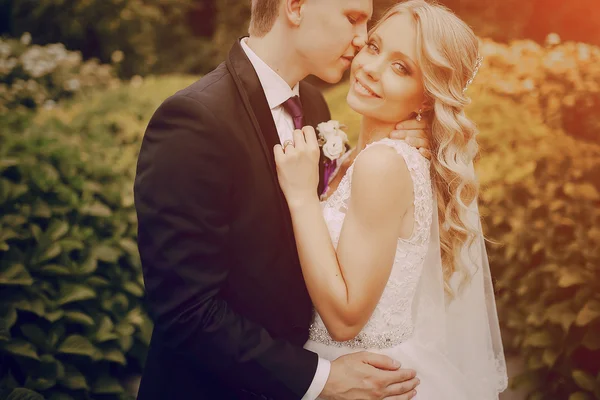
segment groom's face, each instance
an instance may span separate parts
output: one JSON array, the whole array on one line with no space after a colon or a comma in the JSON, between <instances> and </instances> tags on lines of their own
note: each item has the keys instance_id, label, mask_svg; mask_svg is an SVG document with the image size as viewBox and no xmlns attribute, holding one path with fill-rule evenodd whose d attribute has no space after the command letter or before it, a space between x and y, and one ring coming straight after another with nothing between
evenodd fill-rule
<instances>
[{"instance_id":1,"label":"groom's face","mask_svg":"<svg viewBox=\"0 0 600 400\"><path fill-rule=\"evenodd\" d=\"M302 21L295 35L295 44L303 66L308 72L329 83L338 83L345 72L350 66L352 60L359 49L363 46L367 36L367 23L372 14L372 0L307 0L302 11Z\"/></svg>"}]
</instances>

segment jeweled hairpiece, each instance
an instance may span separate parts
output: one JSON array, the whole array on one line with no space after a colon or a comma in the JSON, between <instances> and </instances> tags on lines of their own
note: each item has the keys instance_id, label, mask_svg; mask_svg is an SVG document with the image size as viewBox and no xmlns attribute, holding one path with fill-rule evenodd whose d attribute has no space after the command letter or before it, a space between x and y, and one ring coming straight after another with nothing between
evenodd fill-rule
<instances>
[{"instance_id":1,"label":"jeweled hairpiece","mask_svg":"<svg viewBox=\"0 0 600 400\"><path fill-rule=\"evenodd\" d=\"M463 93L465 93L467 89L472 83L478 72L478 71L482 64L483 58L482 56L478 56L476 62L475 67L473 73L471 77L467 82L463 90Z\"/></svg>"}]
</instances>

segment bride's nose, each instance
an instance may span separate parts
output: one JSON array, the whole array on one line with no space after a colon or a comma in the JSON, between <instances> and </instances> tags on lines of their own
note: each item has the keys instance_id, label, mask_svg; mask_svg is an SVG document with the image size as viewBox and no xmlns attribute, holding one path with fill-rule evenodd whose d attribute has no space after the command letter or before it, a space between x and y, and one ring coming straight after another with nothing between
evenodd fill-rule
<instances>
[{"instance_id":1,"label":"bride's nose","mask_svg":"<svg viewBox=\"0 0 600 400\"><path fill-rule=\"evenodd\" d=\"M383 71L384 65L383 59L379 57L376 57L363 64L362 68L365 72L371 79L378 82L380 78Z\"/></svg>"}]
</instances>

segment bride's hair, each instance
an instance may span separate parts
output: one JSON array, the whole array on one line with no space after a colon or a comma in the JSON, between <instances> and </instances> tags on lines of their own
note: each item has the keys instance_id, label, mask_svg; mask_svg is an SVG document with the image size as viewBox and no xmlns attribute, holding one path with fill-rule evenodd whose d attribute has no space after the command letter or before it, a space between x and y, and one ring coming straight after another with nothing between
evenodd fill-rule
<instances>
[{"instance_id":1,"label":"bride's hair","mask_svg":"<svg viewBox=\"0 0 600 400\"><path fill-rule=\"evenodd\" d=\"M468 281L470 277L465 266L461 261L461 252L466 245L470 245L478 233L477 227L469 226L466 219L470 204L478 198L478 182L471 172L470 164L478 152L476 137L478 132L474 123L465 116L464 107L470 103L470 99L463 92L476 71L478 61L478 38L468 26L444 6L420 0L410 0L393 6L372 29L375 30L381 23L394 14L401 13L411 15L416 25L417 48L417 58L422 70L426 95L432 109L422 114L431 128L432 146L432 179L437 197L442 261L446 291L451 295L455 294L449 284L451 276L457 271L462 275L461 283Z\"/></svg>"}]
</instances>

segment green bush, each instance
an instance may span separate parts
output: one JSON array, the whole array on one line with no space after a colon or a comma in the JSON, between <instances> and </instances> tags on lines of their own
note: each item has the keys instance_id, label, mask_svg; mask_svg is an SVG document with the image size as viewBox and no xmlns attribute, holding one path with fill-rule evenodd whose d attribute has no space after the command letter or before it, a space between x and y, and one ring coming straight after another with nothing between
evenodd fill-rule
<instances>
[{"instance_id":1,"label":"green bush","mask_svg":"<svg viewBox=\"0 0 600 400\"><path fill-rule=\"evenodd\" d=\"M192 79L170 78L160 82L150 80L140 87L124 87L101 94L84 103L76 101L66 107L39 111L28 128L18 134L2 129L0 137L0 318L0 399L14 390L13 396L28 389L51 399L127 398L119 378L140 372L151 333L151 323L142 303L143 289L139 257L135 241L137 224L133 205L132 180L141 136L148 120L160 101L169 95L172 87L182 87Z\"/></svg>"},{"instance_id":2,"label":"green bush","mask_svg":"<svg viewBox=\"0 0 600 400\"><path fill-rule=\"evenodd\" d=\"M480 124L482 153L478 168L483 186L481 199L487 236L501 246L489 245L490 261L493 271L505 346L509 352L516 352L525 360L526 372L511 382L516 388L526 384L530 391L530 399L600 399L600 263L600 147L583 143L539 123L539 119L515 104L509 116L503 112L502 102L487 95L478 95L472 107L473 116Z\"/></svg>"},{"instance_id":3,"label":"green bush","mask_svg":"<svg viewBox=\"0 0 600 400\"><path fill-rule=\"evenodd\" d=\"M120 51L125 57L119 67L119 76L128 78L137 74L144 75L152 71L160 63L166 61L175 67L181 58L174 58L171 52L186 47L191 54L195 49L191 47L193 41L188 26L186 16L191 4L191 0L147 0L141 1L117 0L4 0L9 25L6 33L14 37L20 36L26 32L32 33L34 43L44 45L50 43L64 43L67 48L81 51L85 59L96 58L105 63L110 63L114 53Z\"/></svg>"},{"instance_id":4,"label":"green bush","mask_svg":"<svg viewBox=\"0 0 600 400\"><path fill-rule=\"evenodd\" d=\"M582 43L561 43L558 35L548 35L547 45L543 47L532 41L517 41L508 45L500 44L484 39L481 51L485 58L484 63L475 83L494 93L512 98L538 116L551 128L563 130L573 136L598 143L600 128L600 48Z\"/></svg>"},{"instance_id":5,"label":"green bush","mask_svg":"<svg viewBox=\"0 0 600 400\"><path fill-rule=\"evenodd\" d=\"M0 40L0 114L5 114L9 111L21 108L36 109L42 107L53 108L58 101L73 97L77 94L86 93L93 89L100 89L117 86L119 82L115 77L113 65L100 65L95 59L83 62L80 52L69 51L60 43L43 46L31 45L31 37L26 34L20 40L12 39Z\"/></svg>"}]
</instances>

